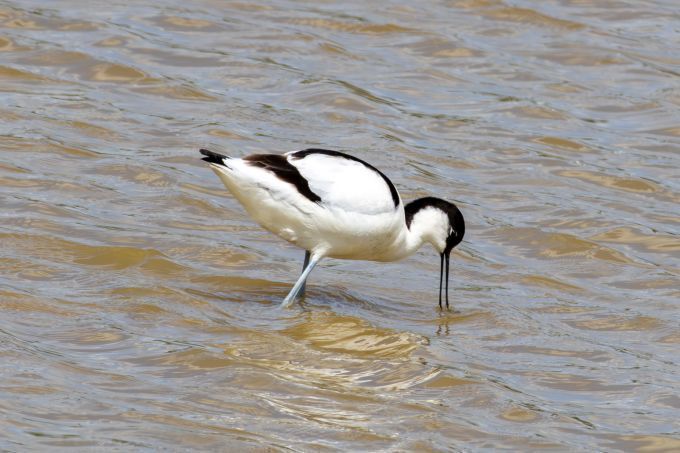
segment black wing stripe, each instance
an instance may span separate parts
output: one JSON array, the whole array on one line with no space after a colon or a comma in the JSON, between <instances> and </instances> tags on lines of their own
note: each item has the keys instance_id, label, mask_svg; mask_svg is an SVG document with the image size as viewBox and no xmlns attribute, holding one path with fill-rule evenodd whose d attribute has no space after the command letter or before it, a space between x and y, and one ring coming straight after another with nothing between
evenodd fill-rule
<instances>
[{"instance_id":1,"label":"black wing stripe","mask_svg":"<svg viewBox=\"0 0 680 453\"><path fill-rule=\"evenodd\" d=\"M301 159L312 154L319 154L336 157L339 157L361 163L366 167L381 176L389 188L395 208L399 206L400 199L397 191L391 180L376 168L361 159L355 157L338 151L322 149L311 148L292 153L291 156L295 159Z\"/></svg>"},{"instance_id":2,"label":"black wing stripe","mask_svg":"<svg viewBox=\"0 0 680 453\"><path fill-rule=\"evenodd\" d=\"M301 175L297 168L290 163L285 156L274 154L256 154L245 157L243 160L253 166L265 169L271 172L280 179L295 186L298 192L313 202L317 203L321 202L321 198L310 189L308 181Z\"/></svg>"}]
</instances>

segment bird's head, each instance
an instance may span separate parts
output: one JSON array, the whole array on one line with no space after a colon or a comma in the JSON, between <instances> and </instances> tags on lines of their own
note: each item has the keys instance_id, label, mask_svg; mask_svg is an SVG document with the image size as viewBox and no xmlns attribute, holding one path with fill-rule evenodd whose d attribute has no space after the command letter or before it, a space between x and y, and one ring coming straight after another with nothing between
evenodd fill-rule
<instances>
[{"instance_id":1,"label":"bird's head","mask_svg":"<svg viewBox=\"0 0 680 453\"><path fill-rule=\"evenodd\" d=\"M446 270L446 306L449 307L448 296L449 259L451 251L462 241L465 231L465 222L462 214L455 204L433 197L425 197L413 201L405 206L405 211L407 227L420 235L423 241L431 243L439 253L441 258L439 304L441 309L442 303L442 283L444 279L444 270Z\"/></svg>"}]
</instances>

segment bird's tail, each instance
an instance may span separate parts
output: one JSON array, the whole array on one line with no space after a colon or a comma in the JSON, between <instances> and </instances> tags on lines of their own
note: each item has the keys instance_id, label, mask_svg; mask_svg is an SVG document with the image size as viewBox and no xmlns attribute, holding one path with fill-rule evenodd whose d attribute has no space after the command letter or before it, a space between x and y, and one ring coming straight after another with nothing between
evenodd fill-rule
<instances>
[{"instance_id":1,"label":"bird's tail","mask_svg":"<svg viewBox=\"0 0 680 453\"><path fill-rule=\"evenodd\" d=\"M200 153L205 156L201 159L206 162L223 166L226 166L225 160L231 159L227 156L223 155L211 151L206 149L200 149Z\"/></svg>"}]
</instances>

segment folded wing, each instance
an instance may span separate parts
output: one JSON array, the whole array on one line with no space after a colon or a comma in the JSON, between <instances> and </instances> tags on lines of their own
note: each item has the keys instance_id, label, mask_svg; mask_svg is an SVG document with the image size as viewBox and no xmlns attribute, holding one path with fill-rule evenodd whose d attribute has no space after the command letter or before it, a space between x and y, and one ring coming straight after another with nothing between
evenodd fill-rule
<instances>
[{"instance_id":1,"label":"folded wing","mask_svg":"<svg viewBox=\"0 0 680 453\"><path fill-rule=\"evenodd\" d=\"M305 180L310 191L320 198L320 204L330 209L339 209L349 212L355 212L365 214L374 214L391 213L395 211L401 202L395 187L388 178L373 166L355 157L336 151L317 149L308 149L300 151L288 153L284 156L290 164L295 167L300 176Z\"/></svg>"}]
</instances>

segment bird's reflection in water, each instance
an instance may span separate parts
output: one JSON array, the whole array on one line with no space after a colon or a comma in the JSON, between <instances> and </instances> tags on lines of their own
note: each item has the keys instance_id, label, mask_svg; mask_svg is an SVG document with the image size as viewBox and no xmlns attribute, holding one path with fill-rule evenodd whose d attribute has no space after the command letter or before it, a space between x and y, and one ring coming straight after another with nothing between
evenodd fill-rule
<instances>
[{"instance_id":1,"label":"bird's reflection in water","mask_svg":"<svg viewBox=\"0 0 680 453\"><path fill-rule=\"evenodd\" d=\"M448 336L450 333L450 329L449 324L451 320L448 312L440 311L438 315L439 316L438 325L437 329L435 333L438 336Z\"/></svg>"},{"instance_id":2,"label":"bird's reflection in water","mask_svg":"<svg viewBox=\"0 0 680 453\"><path fill-rule=\"evenodd\" d=\"M435 332L435 336L447 336L451 333L450 325L463 322L483 316L483 314L479 312L472 312L464 313L458 310L449 309L438 310L437 318L431 320L432 324L437 324L437 328Z\"/></svg>"}]
</instances>

